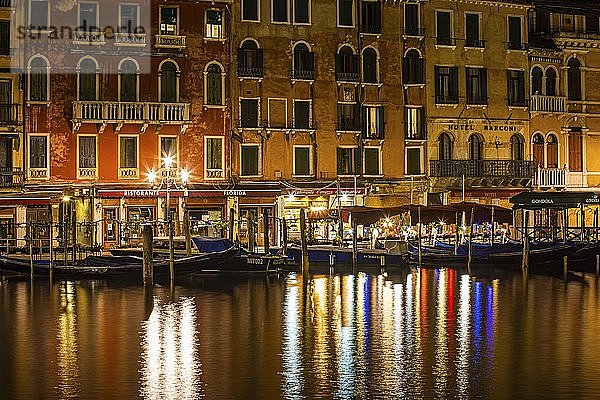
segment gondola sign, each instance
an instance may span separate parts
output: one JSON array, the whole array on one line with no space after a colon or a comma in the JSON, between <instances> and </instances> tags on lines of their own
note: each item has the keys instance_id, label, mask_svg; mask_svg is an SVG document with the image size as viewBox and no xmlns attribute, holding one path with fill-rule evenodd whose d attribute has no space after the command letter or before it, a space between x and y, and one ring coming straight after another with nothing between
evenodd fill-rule
<instances>
[{"instance_id":1,"label":"gondola sign","mask_svg":"<svg viewBox=\"0 0 600 400\"><path fill-rule=\"evenodd\" d=\"M575 208L581 205L585 205L600 204L600 197L597 193L591 192L522 192L512 197L509 201L513 204L513 208L522 209L566 208Z\"/></svg>"}]
</instances>

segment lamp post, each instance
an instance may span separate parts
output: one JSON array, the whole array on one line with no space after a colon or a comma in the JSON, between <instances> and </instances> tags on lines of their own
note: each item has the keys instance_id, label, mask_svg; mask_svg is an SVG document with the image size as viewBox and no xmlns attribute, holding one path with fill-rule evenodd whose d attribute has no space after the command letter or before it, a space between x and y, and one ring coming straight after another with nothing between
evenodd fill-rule
<instances>
[{"instance_id":1,"label":"lamp post","mask_svg":"<svg viewBox=\"0 0 600 400\"><path fill-rule=\"evenodd\" d=\"M173 238L172 219L170 211L170 198L171 184L175 188L184 189L189 179L189 174L186 169L182 169L173 171L173 158L171 155L167 155L162 159L166 172L163 177L162 177L158 186L158 193L162 189L166 190L166 211L165 220L167 224L167 228L169 252L169 264L170 280L174 281L174 253ZM154 170L148 172L148 179L153 185L156 180L156 174ZM178 174L181 181L181 187L177 181L177 176Z\"/></svg>"}]
</instances>

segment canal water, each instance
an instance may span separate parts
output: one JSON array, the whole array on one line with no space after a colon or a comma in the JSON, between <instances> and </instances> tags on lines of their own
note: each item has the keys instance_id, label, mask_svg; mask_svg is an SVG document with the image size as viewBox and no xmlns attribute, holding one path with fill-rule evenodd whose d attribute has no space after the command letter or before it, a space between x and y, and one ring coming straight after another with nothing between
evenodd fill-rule
<instances>
[{"instance_id":1,"label":"canal water","mask_svg":"<svg viewBox=\"0 0 600 400\"><path fill-rule=\"evenodd\" d=\"M305 283L300 275L246 277L216 276L180 281L172 288L160 284L149 290L125 281L51 281L4 277L0 281L0 399L6 399L266 399L371 398L416 399L451 398L536 399L591 399L600 396L600 301L599 282L593 275L565 280L556 277L511 275L479 277L448 269L412 269L387 274L314 275Z\"/></svg>"}]
</instances>

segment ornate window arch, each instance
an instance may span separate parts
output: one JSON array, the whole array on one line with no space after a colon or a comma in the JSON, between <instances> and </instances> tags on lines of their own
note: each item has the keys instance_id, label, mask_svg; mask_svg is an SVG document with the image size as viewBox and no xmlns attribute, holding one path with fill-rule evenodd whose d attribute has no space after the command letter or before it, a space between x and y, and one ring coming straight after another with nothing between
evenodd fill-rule
<instances>
[{"instance_id":1,"label":"ornate window arch","mask_svg":"<svg viewBox=\"0 0 600 400\"><path fill-rule=\"evenodd\" d=\"M98 74L99 70L97 61L93 57L87 56L79 60L77 68L78 90L78 99L81 101L94 101L98 100Z\"/></svg>"},{"instance_id":2,"label":"ornate window arch","mask_svg":"<svg viewBox=\"0 0 600 400\"><path fill-rule=\"evenodd\" d=\"M139 65L136 60L129 58L125 58L119 62L119 99L123 102L135 102L139 101Z\"/></svg>"},{"instance_id":3,"label":"ornate window arch","mask_svg":"<svg viewBox=\"0 0 600 400\"><path fill-rule=\"evenodd\" d=\"M582 99L581 80L581 64L577 58L574 57L568 60L567 80L568 84L568 99L577 101Z\"/></svg>"},{"instance_id":4,"label":"ornate window arch","mask_svg":"<svg viewBox=\"0 0 600 400\"><path fill-rule=\"evenodd\" d=\"M543 73L542 68L538 66L534 66L531 70L531 93L535 95L541 95L544 93L543 90Z\"/></svg>"},{"instance_id":5,"label":"ornate window arch","mask_svg":"<svg viewBox=\"0 0 600 400\"><path fill-rule=\"evenodd\" d=\"M442 132L439 137L439 143L438 156L439 160L452 160L453 156L453 139L448 133Z\"/></svg>"},{"instance_id":6,"label":"ornate window arch","mask_svg":"<svg viewBox=\"0 0 600 400\"><path fill-rule=\"evenodd\" d=\"M28 68L28 96L30 101L48 102L50 98L49 94L50 92L50 64L47 58L41 55L36 55L29 59Z\"/></svg>"},{"instance_id":7,"label":"ornate window arch","mask_svg":"<svg viewBox=\"0 0 600 400\"><path fill-rule=\"evenodd\" d=\"M167 59L162 61L159 67L159 101L161 102L174 103L179 101L179 87L180 71L176 61L169 59Z\"/></svg>"}]
</instances>

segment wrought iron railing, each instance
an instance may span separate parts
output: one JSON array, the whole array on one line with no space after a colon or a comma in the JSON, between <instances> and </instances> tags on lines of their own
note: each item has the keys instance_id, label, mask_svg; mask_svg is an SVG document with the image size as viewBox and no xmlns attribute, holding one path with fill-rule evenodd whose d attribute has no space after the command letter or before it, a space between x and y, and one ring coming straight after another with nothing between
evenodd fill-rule
<instances>
[{"instance_id":1,"label":"wrought iron railing","mask_svg":"<svg viewBox=\"0 0 600 400\"><path fill-rule=\"evenodd\" d=\"M465 42L465 47L476 48L485 48L485 40L477 39L466 39Z\"/></svg>"},{"instance_id":2,"label":"wrought iron railing","mask_svg":"<svg viewBox=\"0 0 600 400\"><path fill-rule=\"evenodd\" d=\"M264 73L262 64L261 66L238 66L238 75L241 77L262 77Z\"/></svg>"},{"instance_id":3,"label":"wrought iron railing","mask_svg":"<svg viewBox=\"0 0 600 400\"><path fill-rule=\"evenodd\" d=\"M314 80L315 75L315 71L313 70L292 69L294 70L291 71L292 79L301 80Z\"/></svg>"},{"instance_id":4,"label":"wrought iron railing","mask_svg":"<svg viewBox=\"0 0 600 400\"><path fill-rule=\"evenodd\" d=\"M535 164L531 161L497 160L430 160L430 175L433 177L462 177L463 175L467 178L497 177L516 178L533 178L536 170Z\"/></svg>"},{"instance_id":5,"label":"wrought iron railing","mask_svg":"<svg viewBox=\"0 0 600 400\"><path fill-rule=\"evenodd\" d=\"M9 167L0 167L0 188L12 188L21 186L23 182L24 178L24 172L21 168Z\"/></svg>"},{"instance_id":6,"label":"wrought iron railing","mask_svg":"<svg viewBox=\"0 0 600 400\"><path fill-rule=\"evenodd\" d=\"M19 112L21 105L19 104L0 104L0 126L11 125L16 125L20 123Z\"/></svg>"},{"instance_id":7,"label":"wrought iron railing","mask_svg":"<svg viewBox=\"0 0 600 400\"><path fill-rule=\"evenodd\" d=\"M360 73L358 72L336 72L336 81L339 82L359 82L360 80Z\"/></svg>"}]
</instances>

